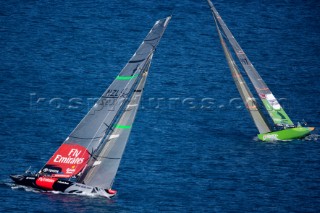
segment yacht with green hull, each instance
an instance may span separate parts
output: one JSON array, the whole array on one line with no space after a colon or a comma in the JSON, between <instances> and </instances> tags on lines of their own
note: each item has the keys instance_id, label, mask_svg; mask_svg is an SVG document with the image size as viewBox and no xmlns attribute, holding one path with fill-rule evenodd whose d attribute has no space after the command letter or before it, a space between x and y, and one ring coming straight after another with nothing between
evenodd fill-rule
<instances>
[{"instance_id":1,"label":"yacht with green hull","mask_svg":"<svg viewBox=\"0 0 320 213\"><path fill-rule=\"evenodd\" d=\"M210 0L207 0L213 15L220 40L226 58L234 81L243 101L259 131L258 138L263 141L272 141L279 140L284 141L303 138L308 135L314 130L314 127L306 127L299 124L295 125L281 106L268 87L254 67L247 56L234 37L223 20ZM250 90L241 74L237 65L234 60L226 43L224 37L228 40L236 55L258 94L273 123L272 125L267 120L261 110L256 100Z\"/></svg>"}]
</instances>

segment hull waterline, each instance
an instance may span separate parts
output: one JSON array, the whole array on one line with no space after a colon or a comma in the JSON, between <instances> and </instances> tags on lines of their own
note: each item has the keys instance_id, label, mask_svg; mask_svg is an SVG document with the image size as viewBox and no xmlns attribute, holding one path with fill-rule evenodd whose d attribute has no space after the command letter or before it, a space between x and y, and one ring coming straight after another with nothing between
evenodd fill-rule
<instances>
[{"instance_id":1,"label":"hull waterline","mask_svg":"<svg viewBox=\"0 0 320 213\"><path fill-rule=\"evenodd\" d=\"M314 130L314 127L293 127L295 128L290 128L278 131L270 132L268 133L258 134L258 138L263 141L276 141L278 140L283 141L287 141L295 139L300 139L305 137L310 134L310 132Z\"/></svg>"},{"instance_id":2,"label":"hull waterline","mask_svg":"<svg viewBox=\"0 0 320 213\"><path fill-rule=\"evenodd\" d=\"M10 178L18 185L20 185L34 188L38 190L45 191L57 191L70 194L83 194L91 196L98 196L103 197L110 198L116 195L116 191L111 189L107 190L96 187L86 185L62 179L55 178L35 175L33 174L24 174L22 175L10 175Z\"/></svg>"}]
</instances>

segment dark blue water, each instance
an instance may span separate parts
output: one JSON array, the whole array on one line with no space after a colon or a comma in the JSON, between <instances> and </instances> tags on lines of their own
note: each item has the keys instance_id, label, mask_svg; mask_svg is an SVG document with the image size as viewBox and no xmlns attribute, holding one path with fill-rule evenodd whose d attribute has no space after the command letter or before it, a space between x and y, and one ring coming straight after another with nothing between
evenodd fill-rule
<instances>
[{"instance_id":1,"label":"dark blue water","mask_svg":"<svg viewBox=\"0 0 320 213\"><path fill-rule=\"evenodd\" d=\"M19 1L10 0L0 2L0 56L1 134L0 212L156 212L160 211L189 212L320 212L320 144L318 139L319 129L314 132L312 140L270 143L259 142L255 138L257 131L241 101L228 69L209 8L206 1L185 0L159 1L144 0L128 1L109 0L65 1ZM28 192L22 189L11 189L9 174L22 172L30 166L36 171L45 163L115 77L132 55L156 20L170 15L174 14L154 57L143 99L114 187L119 193L113 200L57 194ZM279 99L294 122L305 120L311 126L319 127L320 106L320 59L320 1L252 1L222 1L214 1L218 10L270 88Z\"/></svg>"}]
</instances>

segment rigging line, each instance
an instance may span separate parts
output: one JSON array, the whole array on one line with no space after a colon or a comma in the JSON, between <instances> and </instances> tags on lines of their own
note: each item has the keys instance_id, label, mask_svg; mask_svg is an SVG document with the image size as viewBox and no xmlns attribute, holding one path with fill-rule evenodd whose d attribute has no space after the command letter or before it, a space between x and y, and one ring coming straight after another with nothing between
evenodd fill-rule
<instances>
[{"instance_id":1,"label":"rigging line","mask_svg":"<svg viewBox=\"0 0 320 213\"><path fill-rule=\"evenodd\" d=\"M107 136L105 140L103 140L103 144L108 144L104 146L102 146L102 142L95 152L94 156L92 157L90 162L88 162L88 165L84 173L80 178L79 181L82 180L86 179L87 176L91 176L94 171L93 168L95 168L94 163L96 161L101 161L102 159L103 158L107 158L109 157L102 157L104 156L111 151L113 146L110 146L109 141L112 141ZM140 85L141 81L140 79L133 87L133 88L137 88ZM113 120L117 120L122 118L123 114L116 119ZM150 64L151 57L147 63L148 64ZM147 65L145 65L143 69L147 69ZM127 102L129 103L133 100L131 98L131 100ZM103 155L100 154L103 152ZM132 94L134 94L133 92ZM114 146L114 143L113 144Z\"/></svg>"},{"instance_id":2,"label":"rigging line","mask_svg":"<svg viewBox=\"0 0 320 213\"><path fill-rule=\"evenodd\" d=\"M113 127L112 126L107 124L108 123L103 122L103 124L107 127L104 132L105 132L105 135L109 129L110 130L113 131ZM104 137L103 135L102 139Z\"/></svg>"},{"instance_id":3,"label":"rigging line","mask_svg":"<svg viewBox=\"0 0 320 213\"><path fill-rule=\"evenodd\" d=\"M113 98L117 98L119 97L115 97L102 95L101 98L111 98L109 99ZM97 111L98 111L98 110L97 109Z\"/></svg>"},{"instance_id":4,"label":"rigging line","mask_svg":"<svg viewBox=\"0 0 320 213\"><path fill-rule=\"evenodd\" d=\"M103 138L101 136L97 137L93 137L87 138L72 136L68 136L71 138L82 139L93 139L91 140L96 139Z\"/></svg>"},{"instance_id":5,"label":"rigging line","mask_svg":"<svg viewBox=\"0 0 320 213\"><path fill-rule=\"evenodd\" d=\"M99 131L100 130L102 125L106 123L104 122L102 122L98 128L95 134L93 135L96 136L96 135ZM121 98L123 97L119 95L116 99L115 103L114 103L116 107L116 103L117 104L120 102L118 102L120 98ZM125 86L124 90L127 89L128 85L131 83L131 79L130 79ZM110 110L106 115L103 120L105 120L110 113ZM87 145L90 146L92 142L93 141L89 141L91 142ZM124 104L122 103L120 103L120 105L121 106ZM141 72L139 71L141 70L137 71L135 72ZM133 80L137 80L135 79L133 79ZM140 76L140 73L139 74Z\"/></svg>"},{"instance_id":6,"label":"rigging line","mask_svg":"<svg viewBox=\"0 0 320 213\"><path fill-rule=\"evenodd\" d=\"M113 140L112 140L108 137L107 136L103 143L104 144L106 145L102 146L101 146L100 150L96 152L96 158L92 159L91 163L88 163L89 166L87 168L84 177L83 175L83 179L90 181L91 180L86 179L86 176L90 176L94 173L98 171L99 171L99 167L95 167L93 166L95 161L101 161L101 164L105 159L116 160L121 160L121 156L120 158L114 158L108 157L108 156L110 152L113 148L116 143L117 139ZM133 87L134 91L143 86L146 79L146 77L145 73L147 73L150 67L151 62L153 54L151 54L148 60L144 65L141 77L136 83ZM135 92L131 92L132 96L128 102L127 106L134 101L135 101L135 96L142 97L139 93L138 96ZM123 116L127 116L125 114L121 114L118 118L116 122L121 122L121 119L123 119ZM114 133L116 132L112 132L109 134L121 134L120 132ZM112 186L113 182L110 184L110 188ZM110 143L110 141L112 142L114 143ZM145 79L142 78L144 77Z\"/></svg>"},{"instance_id":7,"label":"rigging line","mask_svg":"<svg viewBox=\"0 0 320 213\"><path fill-rule=\"evenodd\" d=\"M107 152L108 154L112 149L115 144L116 143L111 144L108 142L112 140L108 138L106 138L103 143L105 144L108 143L106 146L98 148L97 150L99 150L93 159L96 161L97 160L102 160L102 158L106 158L106 159L109 157L104 157L102 156L107 156ZM150 56L148 61L144 66L143 71L144 69L143 73L147 72L147 71L150 67L152 56ZM90 174L94 171L92 166L94 161L90 161L92 162L88 164L90 165L87 169L86 175ZM142 77L140 79L133 88L136 89L138 88L141 83ZM123 115L123 114L117 118L117 120L121 119ZM131 98L127 105L133 100ZM133 91L132 95L135 95ZM103 155L99 155L102 153L103 151ZM111 158L109 158L109 159L113 159ZM119 159L121 159L120 157Z\"/></svg>"},{"instance_id":8,"label":"rigging line","mask_svg":"<svg viewBox=\"0 0 320 213\"><path fill-rule=\"evenodd\" d=\"M263 127L263 129L269 132L270 130L271 129L269 124L264 116L261 112L258 104L250 91L245 83L245 81L243 81L245 88L247 88L248 95L252 97L251 99L252 103L252 104L256 106L256 109L260 115L261 118L264 123L265 127ZM229 30L229 36L231 36L230 40L229 37L227 39L235 52L237 55L237 57L240 61L241 62L242 57L239 57L239 54L243 54L246 57L245 53L243 51L240 46L241 45L237 45L240 47L238 49L233 46L237 44L237 42L233 36ZM218 27L218 25L215 14L213 12L213 15L216 25L219 35L221 43L226 49L231 58L229 59L232 60L233 60L232 56L231 56L229 51L227 45L226 45L220 30ZM225 30L228 32L229 29L227 27L224 23L221 17L217 17L224 25L225 26L221 26L223 31ZM254 111L249 108L251 107L247 105L247 102L245 102L246 106L249 110L250 111ZM236 64L234 62L233 64L234 68L238 69ZM241 64L245 70L246 69L242 63ZM256 125L260 132L260 130L258 126L257 123ZM253 65L251 63L252 69L254 69ZM246 100L242 97L243 101L245 101ZM240 95L242 96L242 93L240 91ZM240 72L239 71L239 76L241 76ZM217 13L218 15L216 16L219 16L218 11ZM255 124L256 122L254 118L254 120Z\"/></svg>"},{"instance_id":9,"label":"rigging line","mask_svg":"<svg viewBox=\"0 0 320 213\"><path fill-rule=\"evenodd\" d=\"M102 124L106 123L104 121L99 127L95 134L94 135L94 136L91 140L89 144L88 144L86 148L90 146L92 143L94 138L96 138L96 135L97 133L100 129L102 125ZM90 112L92 110L89 110L89 112L87 114L80 122L77 126L76 129L79 125L83 120ZM126 85L124 90L125 90L131 81L130 79ZM109 114L110 113L109 111L103 120L105 120L105 119ZM40 171L42 171L42 169L47 165L45 164ZM75 136L71 136L71 134L67 137L69 138L70 136L73 137ZM57 153L57 152L59 149L57 151L53 154ZM85 154L83 153L81 156L82 156ZM99 101L101 98L97 101L99 102ZM78 166L77 164L76 169ZM140 69L139 71L141 71ZM140 73L139 74L140 76Z\"/></svg>"},{"instance_id":10,"label":"rigging line","mask_svg":"<svg viewBox=\"0 0 320 213\"><path fill-rule=\"evenodd\" d=\"M167 26L168 25L163 25L162 27L163 29L161 33L160 32L159 42L158 40L157 45L160 41L160 40L162 37ZM153 54L156 48L156 46L154 46L151 50L147 58L146 59L147 62L148 60ZM97 133L100 129L102 125L103 124L101 124L96 132L94 136L96 136ZM131 79L130 79L125 87L125 89L126 89L128 85L131 81ZM110 112L108 112L106 116L105 116L103 120L105 120L107 116L108 116ZM140 48L143 44L143 42L139 45L138 51ZM89 147L92 143L92 139L89 144L86 146ZM121 73L123 71L126 66L122 69ZM140 75L142 72L139 73L139 74ZM122 107L123 102L121 105ZM146 64L145 62L144 65ZM133 79L136 80L138 79ZM139 71L141 71L140 69ZM138 72L137 70L136 72Z\"/></svg>"},{"instance_id":11,"label":"rigging line","mask_svg":"<svg viewBox=\"0 0 320 213\"><path fill-rule=\"evenodd\" d=\"M113 160L114 158L114 160L121 159L121 157L115 158L117 157L106 157L99 155L94 155L93 157L96 161L98 158L103 159L109 159Z\"/></svg>"},{"instance_id":12,"label":"rigging line","mask_svg":"<svg viewBox=\"0 0 320 213\"><path fill-rule=\"evenodd\" d=\"M114 123L116 123L120 118L121 120L121 116L120 116L122 111L128 111L130 110L126 110L126 108L132 99L131 99L134 95L135 91L141 82L142 76L134 83L134 85L132 87L132 91L130 95L130 96L119 109L119 113L114 118L111 122L112 124ZM152 53L151 56L148 57L148 61L145 63L141 73L143 74L148 69L149 69L151 63L152 57ZM111 140L108 140L104 139L103 142L98 146L96 150L100 153L102 150L102 149L100 150L100 147L102 143L105 143L109 142ZM114 130L112 129L110 129L108 130L111 132ZM111 128L112 128L112 126L111 124ZM107 135L106 133L105 136ZM98 151L99 149L100 151ZM107 133L107 130L106 131Z\"/></svg>"},{"instance_id":13,"label":"rigging line","mask_svg":"<svg viewBox=\"0 0 320 213\"><path fill-rule=\"evenodd\" d=\"M245 70L258 94L272 94L272 93L266 84L263 80L260 75L256 70L252 63L244 52L241 47L235 39L230 31L221 18L219 19L220 25L222 22L223 26L222 27L224 31L226 31L228 39L232 46L232 47L236 53L237 56L240 61L241 64ZM274 119L272 113L271 114L269 110L268 112L269 114L274 121ZM213 7L211 9L215 10ZM280 104L279 104L281 108L282 108ZM290 122L293 122L290 120L289 118ZM261 96L260 99L262 99Z\"/></svg>"},{"instance_id":14,"label":"rigging line","mask_svg":"<svg viewBox=\"0 0 320 213\"><path fill-rule=\"evenodd\" d=\"M159 35L158 37L151 39L145 39L144 42L154 41L155 40L161 37Z\"/></svg>"},{"instance_id":15,"label":"rigging line","mask_svg":"<svg viewBox=\"0 0 320 213\"><path fill-rule=\"evenodd\" d=\"M78 127L87 116L91 114L90 113L91 110L88 111L88 112L78 124L75 129L79 128ZM164 29L161 34L161 36L158 42L156 43L159 43L161 38L162 37L167 26L165 24L163 27ZM152 55L155 49L154 47L149 55L149 56ZM89 147L91 145L93 140L91 140L89 144L86 146ZM96 136L96 135L98 131L101 127L102 123L96 132L94 136ZM137 51L136 52L140 49L143 44L143 42L142 42L139 47ZM64 142L65 143L68 139L74 130L71 133ZM105 116L104 121L105 119L108 115L111 112L107 112L109 113ZM45 164L40 171L42 171L42 169L47 165ZM126 88L130 81L130 79L126 86L125 88ZM124 70L126 66L125 66L120 73ZM54 153L55 155L59 149ZM99 100L103 99L102 98L101 96ZM83 152L82 157L84 154ZM134 57L134 56L135 55L131 56ZM109 87L110 89L110 86Z\"/></svg>"},{"instance_id":16,"label":"rigging line","mask_svg":"<svg viewBox=\"0 0 320 213\"><path fill-rule=\"evenodd\" d=\"M143 73L141 74L143 75L148 72L151 64L152 56L151 56L148 62L145 64ZM128 106L133 100L132 98L136 95L140 100L138 102L142 101L141 100L141 96L140 94L138 95L134 92L133 92L130 101L129 100L126 106ZM109 146L108 144L104 153L109 153L112 149L114 144L109 144ZM143 81L142 77L141 76L141 80L139 80L134 87L135 90L134 91L137 90L142 82ZM133 108L129 110L125 110L127 109L125 107L124 111L129 111L133 110ZM119 117L118 120L120 121L122 117ZM105 143L109 142L111 140L107 140ZM102 151L101 149L99 153L103 152ZM145 81L147 80L145 79L143 80ZM144 86L145 85L141 86L144 87ZM138 103L137 105L139 105ZM109 147L110 146L112 147Z\"/></svg>"},{"instance_id":17,"label":"rigging line","mask_svg":"<svg viewBox=\"0 0 320 213\"><path fill-rule=\"evenodd\" d=\"M131 60L127 63L129 64L132 63L136 63L144 61L146 59L142 59L138 60Z\"/></svg>"},{"instance_id":18,"label":"rigging line","mask_svg":"<svg viewBox=\"0 0 320 213\"><path fill-rule=\"evenodd\" d=\"M124 106L125 104L123 103L125 102L121 103L118 113L116 114L119 114L121 112L120 108ZM95 136L100 129L103 124L106 125L104 121L99 127L95 134ZM139 76L143 73L142 71L144 67L143 67L136 72L140 72L139 75ZM148 60L153 53L154 49L149 55L146 60L147 61L149 61ZM131 80L130 79L126 85L124 90L126 89L129 84ZM111 123L114 123L115 119L119 116L117 115L116 115L112 121ZM93 140L91 140L89 144L86 146L88 147L92 144ZM107 116L108 116L110 112L108 112L106 116L105 116L103 120L105 120ZM96 150L97 150L101 149L98 147L101 146L101 142L100 143L97 148ZM105 133L106 132L111 130L110 129L106 129ZM148 62L144 63L143 65L145 66ZM105 134L104 136L105 138L107 134ZM134 87L134 85L132 89L136 88ZM103 138L101 141L104 141ZM137 82L137 79L133 79L136 80Z\"/></svg>"},{"instance_id":19,"label":"rigging line","mask_svg":"<svg viewBox=\"0 0 320 213\"><path fill-rule=\"evenodd\" d=\"M155 49L154 47L151 52L146 59L145 58L146 63L142 63L142 65L146 65L148 60L153 53ZM141 72L143 68L142 66L142 68L138 70L137 68L137 71L134 73L139 72L139 76L142 72ZM123 90L124 91L127 87L131 81L132 79L130 79ZM94 136L96 136L97 132L100 130L101 126L103 123L99 126L99 127ZM105 119L109 114L111 112L108 112L106 116L105 116L103 120L105 120ZM92 142L92 141L87 145L90 146ZM119 97L116 101L116 104L117 102L120 97L119 95ZM133 79L133 80L137 80L138 79ZM122 102L121 107L123 104Z\"/></svg>"},{"instance_id":20,"label":"rigging line","mask_svg":"<svg viewBox=\"0 0 320 213\"><path fill-rule=\"evenodd\" d=\"M137 64L137 65L132 71L131 76L134 76L134 74L137 70L139 67L141 63ZM145 60L144 58L141 62Z\"/></svg>"},{"instance_id":21,"label":"rigging line","mask_svg":"<svg viewBox=\"0 0 320 213\"><path fill-rule=\"evenodd\" d=\"M108 157L108 154L113 148L116 143L117 138L113 140L107 137L106 138L103 143L103 144L107 144L105 145L100 147L99 149L100 150L96 152L94 157L88 165L87 169L83 178L85 179L85 176L90 176L94 173L97 172L97 168L99 171L99 167L95 167L94 162L99 161L102 163L103 161L107 159L114 160L120 160L121 158L120 156L119 158L113 157ZM144 80L141 78L138 83L134 86L135 88L139 87ZM126 114L120 114L122 115L118 118L120 122L124 115ZM128 100L128 104L135 100L131 98L129 102ZM144 68L145 70L148 69L149 66L148 67L147 64ZM151 58L147 63L149 65L150 63ZM115 133L118 134L122 134L119 132ZM137 95L133 92L132 94L135 95ZM115 134L113 131L111 134ZM114 143L109 143L111 141ZM98 165L101 163L97 164Z\"/></svg>"},{"instance_id":22,"label":"rigging line","mask_svg":"<svg viewBox=\"0 0 320 213\"><path fill-rule=\"evenodd\" d=\"M98 156L101 158L114 160L118 160L122 158L116 158L106 157Z\"/></svg>"},{"instance_id":23,"label":"rigging line","mask_svg":"<svg viewBox=\"0 0 320 213\"><path fill-rule=\"evenodd\" d=\"M88 112L82 119L75 128L76 130L77 128L84 119L89 115L92 108L88 111ZM129 62L135 55L136 54L137 54L138 51L142 46L144 42L142 42L139 46L136 52L135 53L130 59ZM120 74L123 72L126 67L128 63L124 66L124 67L120 72ZM99 102L102 98L103 97L105 92L104 92L97 102ZM162 36L163 36L164 31L163 29L163 31L160 38L158 43L159 43ZM166 26L164 26L164 30L166 28ZM108 87L110 88L110 87L112 84ZM69 136L73 133L71 131L71 134ZM154 52L154 50L151 51ZM107 88L106 92L108 90Z\"/></svg>"}]
</instances>

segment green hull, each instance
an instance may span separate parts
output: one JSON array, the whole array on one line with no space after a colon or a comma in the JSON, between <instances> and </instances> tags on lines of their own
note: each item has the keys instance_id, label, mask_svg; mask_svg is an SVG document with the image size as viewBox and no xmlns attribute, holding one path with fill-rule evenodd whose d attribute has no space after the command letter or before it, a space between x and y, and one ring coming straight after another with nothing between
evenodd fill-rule
<instances>
[{"instance_id":1,"label":"green hull","mask_svg":"<svg viewBox=\"0 0 320 213\"><path fill-rule=\"evenodd\" d=\"M308 135L312 131L315 129L312 127L296 127L294 128L290 128L278 131L260 134L258 134L258 138L263 141L270 141L281 140L283 141L297 139L302 138Z\"/></svg>"}]
</instances>

